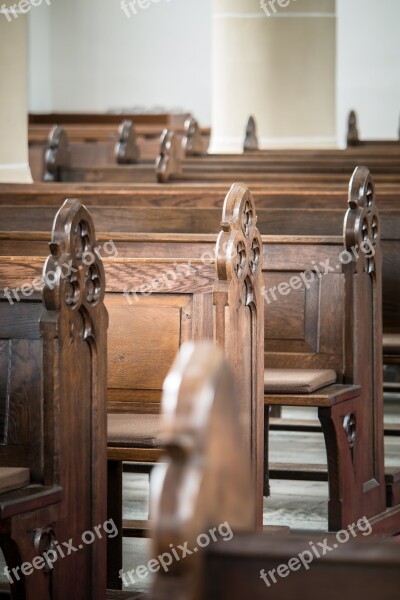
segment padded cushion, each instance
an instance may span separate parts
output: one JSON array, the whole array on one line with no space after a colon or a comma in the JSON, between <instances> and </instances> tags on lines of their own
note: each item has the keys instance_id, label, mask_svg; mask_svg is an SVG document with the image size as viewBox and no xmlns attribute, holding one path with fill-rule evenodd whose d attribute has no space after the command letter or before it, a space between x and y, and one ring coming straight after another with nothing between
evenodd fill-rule
<instances>
[{"instance_id":1,"label":"padded cushion","mask_svg":"<svg viewBox=\"0 0 400 600\"><path fill-rule=\"evenodd\" d=\"M335 383L337 378L334 370L324 369L265 369L264 376L264 393L303 394L310 393L329 385Z\"/></svg>"},{"instance_id":2,"label":"padded cushion","mask_svg":"<svg viewBox=\"0 0 400 600\"><path fill-rule=\"evenodd\" d=\"M0 493L2 493L18 489L30 484L30 468L22 468L0 467Z\"/></svg>"},{"instance_id":3,"label":"padded cushion","mask_svg":"<svg viewBox=\"0 0 400 600\"><path fill-rule=\"evenodd\" d=\"M112 413L108 415L108 445L114 447L158 448L160 445L160 415L154 414L124 414Z\"/></svg>"},{"instance_id":4,"label":"padded cushion","mask_svg":"<svg viewBox=\"0 0 400 600\"><path fill-rule=\"evenodd\" d=\"M383 334L383 350L384 354L388 355L389 354L400 355L400 334Z\"/></svg>"}]
</instances>

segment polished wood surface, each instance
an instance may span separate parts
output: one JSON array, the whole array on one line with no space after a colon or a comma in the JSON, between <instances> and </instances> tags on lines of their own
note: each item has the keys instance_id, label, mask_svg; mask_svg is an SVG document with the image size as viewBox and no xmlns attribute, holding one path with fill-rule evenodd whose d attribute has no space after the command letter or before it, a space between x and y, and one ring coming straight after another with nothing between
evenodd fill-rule
<instances>
[{"instance_id":1,"label":"polished wood surface","mask_svg":"<svg viewBox=\"0 0 400 600\"><path fill-rule=\"evenodd\" d=\"M28 487L1 495L0 543L10 570L20 568L22 563L30 564L45 551L55 551L55 542L71 542L82 549L70 556L57 556L56 568L31 568L31 572L20 577L13 576L12 592L17 599L88 597L105 598L105 539L94 539L92 544L82 544L82 534L106 523L106 507L104 489L106 482L106 420L105 387L107 315L103 304L104 288L104 274L100 258L88 269L82 261L82 249L92 250L95 239L93 224L89 214L77 200L65 202L57 214L53 225L49 256L43 269L43 260L39 261L38 276L44 270L43 306L37 293L30 293L18 302L9 301L5 288L0 304L2 315L2 366L5 395L3 399L1 465L29 467L31 480ZM5 256L1 263L3 287L14 286L6 274L12 272ZM73 265L78 275L67 274L64 269L67 264ZM71 578L71 568L76 575Z\"/></svg>"}]
</instances>

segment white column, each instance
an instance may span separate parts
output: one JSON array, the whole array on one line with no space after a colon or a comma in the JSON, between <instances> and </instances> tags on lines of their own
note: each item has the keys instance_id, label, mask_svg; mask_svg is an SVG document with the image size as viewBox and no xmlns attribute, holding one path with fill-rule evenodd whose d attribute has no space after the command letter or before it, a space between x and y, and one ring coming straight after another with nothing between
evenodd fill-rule
<instances>
[{"instance_id":1,"label":"white column","mask_svg":"<svg viewBox=\"0 0 400 600\"><path fill-rule=\"evenodd\" d=\"M213 29L212 136L211 151L220 152L241 151L245 124L249 115L253 114L257 122L260 147L330 147L336 144L335 125L335 83L336 27L335 0L246 0L213 0Z\"/></svg>"},{"instance_id":2,"label":"white column","mask_svg":"<svg viewBox=\"0 0 400 600\"><path fill-rule=\"evenodd\" d=\"M28 162L28 126L27 116L28 110L27 93L28 76L27 57L27 15L14 8L12 12L8 10L10 6L18 6L12 1L0 0L0 182L31 182L32 178Z\"/></svg>"}]
</instances>

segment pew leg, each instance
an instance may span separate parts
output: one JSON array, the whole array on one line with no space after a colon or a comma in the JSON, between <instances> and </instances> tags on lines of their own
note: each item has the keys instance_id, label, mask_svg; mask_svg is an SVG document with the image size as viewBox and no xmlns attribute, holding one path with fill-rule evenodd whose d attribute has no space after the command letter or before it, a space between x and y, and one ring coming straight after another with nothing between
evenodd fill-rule
<instances>
[{"instance_id":1,"label":"pew leg","mask_svg":"<svg viewBox=\"0 0 400 600\"><path fill-rule=\"evenodd\" d=\"M270 495L269 467L269 424L270 410L270 406L264 404L264 470L263 493L263 497L269 497Z\"/></svg>"},{"instance_id":2,"label":"pew leg","mask_svg":"<svg viewBox=\"0 0 400 600\"><path fill-rule=\"evenodd\" d=\"M355 521L365 516L371 516L368 506L368 494L379 490L368 489L370 483L365 476L368 468L365 461L368 460L369 449L363 438L363 432L356 427L362 410L360 397L337 403L328 407L319 407L318 414L324 434L327 456L329 492L328 515L328 524L330 532L348 528Z\"/></svg>"},{"instance_id":3,"label":"pew leg","mask_svg":"<svg viewBox=\"0 0 400 600\"><path fill-rule=\"evenodd\" d=\"M112 539L108 538L107 545L107 588L118 590L122 589L122 580L119 576L119 572L123 566L123 530L122 507L122 489L123 467L122 461L107 461L108 469L107 498L108 514L108 519L113 519L119 533Z\"/></svg>"},{"instance_id":4,"label":"pew leg","mask_svg":"<svg viewBox=\"0 0 400 600\"><path fill-rule=\"evenodd\" d=\"M282 414L282 407L279 405L271 405L270 408L269 416L272 418L281 418Z\"/></svg>"}]
</instances>

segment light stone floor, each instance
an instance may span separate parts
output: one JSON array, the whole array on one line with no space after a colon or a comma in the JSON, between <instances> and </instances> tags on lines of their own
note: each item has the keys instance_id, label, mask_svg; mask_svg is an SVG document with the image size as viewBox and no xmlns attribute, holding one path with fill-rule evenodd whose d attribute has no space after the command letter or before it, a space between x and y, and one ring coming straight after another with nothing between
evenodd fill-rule
<instances>
[{"instance_id":1,"label":"light stone floor","mask_svg":"<svg viewBox=\"0 0 400 600\"><path fill-rule=\"evenodd\" d=\"M264 525L288 525L293 531L306 530L327 530L327 506L328 490L327 483L282 481L273 480L271 486L271 497L264 501ZM270 462L300 462L318 464L323 464L327 461L322 434L306 434L278 432L270 432ZM124 475L124 518L137 519L147 519L148 501L148 476L128 473ZM151 543L149 539L124 539L124 570L129 571L147 563L152 556ZM400 438L391 437L385 440L386 466L400 466ZM385 422L400 422L400 402L386 402L385 407ZM316 418L316 413L311 409L284 409L283 416L287 418ZM151 584L151 577L140 580L136 579L135 583L126 588L136 592L147 591ZM4 580L3 571L4 562L0 562L0 579Z\"/></svg>"},{"instance_id":2,"label":"light stone floor","mask_svg":"<svg viewBox=\"0 0 400 600\"><path fill-rule=\"evenodd\" d=\"M264 525L287 525L294 531L327 531L327 514L328 484L324 482L301 482L272 480L271 485L271 497L264 500ZM326 453L322 434L308 434L279 432L270 432L270 462L300 462L318 464L326 464ZM124 474L124 518L146 518L148 502L148 482L145 475ZM151 554L151 544L149 540L126 539L124 543L124 570L129 570L147 562L150 558L154 558ZM390 437L385 439L385 461L387 466L400 466L400 437ZM317 418L316 411L312 409L292 409L284 408L282 416L286 418L301 418L308 419ZM385 406L385 422L400 422L400 402L387 402ZM151 583L150 576L128 587L136 591L147 591Z\"/></svg>"}]
</instances>

